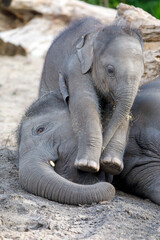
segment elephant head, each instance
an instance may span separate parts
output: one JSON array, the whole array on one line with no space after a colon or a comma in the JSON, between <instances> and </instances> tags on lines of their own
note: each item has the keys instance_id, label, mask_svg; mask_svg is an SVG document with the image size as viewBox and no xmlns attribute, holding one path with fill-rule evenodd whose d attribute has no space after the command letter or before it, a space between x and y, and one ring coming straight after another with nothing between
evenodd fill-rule
<instances>
[{"instance_id":1,"label":"elephant head","mask_svg":"<svg viewBox=\"0 0 160 240\"><path fill-rule=\"evenodd\" d=\"M50 92L37 100L27 111L21 122L19 129L18 146L19 144L19 176L20 182L23 188L32 193L60 203L75 204L89 204L106 200L110 200L114 197L115 191L113 186L109 183L104 182L105 180L105 176L103 172L95 174L82 172L74 167L74 162L77 150L77 140L72 129L68 108L66 104L62 99L59 93Z\"/></svg>"},{"instance_id":2,"label":"elephant head","mask_svg":"<svg viewBox=\"0 0 160 240\"><path fill-rule=\"evenodd\" d=\"M129 113L132 106L138 90L140 83L141 77L144 71L143 54L142 40L140 35L137 30L132 28L126 24L121 25L117 22L116 24L101 27L98 25L96 31L85 35L79 41L77 45L77 52L81 65L81 70L84 75L89 71L91 72L93 81L95 86L100 93L107 97L109 92L114 102L116 108L104 134L104 147L108 144L117 129L123 120Z\"/></svg>"}]
</instances>

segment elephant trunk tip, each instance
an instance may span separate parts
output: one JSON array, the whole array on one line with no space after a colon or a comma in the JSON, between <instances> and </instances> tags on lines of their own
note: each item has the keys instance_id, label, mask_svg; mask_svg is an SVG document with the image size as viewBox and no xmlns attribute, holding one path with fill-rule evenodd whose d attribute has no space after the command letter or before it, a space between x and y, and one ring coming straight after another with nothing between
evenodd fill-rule
<instances>
[{"instance_id":1,"label":"elephant trunk tip","mask_svg":"<svg viewBox=\"0 0 160 240\"><path fill-rule=\"evenodd\" d=\"M69 196L67 193L70 189L65 190L66 194L63 192L59 195L63 195L64 198L64 202L62 202L66 204L79 205L85 205L85 204L89 205L96 204L101 202L112 201L115 195L115 189L111 184L103 182L101 182L91 185L85 185L81 187L83 188L75 190L76 189L72 189L71 193ZM58 198L62 199L61 196ZM65 198L64 196L65 195Z\"/></svg>"}]
</instances>

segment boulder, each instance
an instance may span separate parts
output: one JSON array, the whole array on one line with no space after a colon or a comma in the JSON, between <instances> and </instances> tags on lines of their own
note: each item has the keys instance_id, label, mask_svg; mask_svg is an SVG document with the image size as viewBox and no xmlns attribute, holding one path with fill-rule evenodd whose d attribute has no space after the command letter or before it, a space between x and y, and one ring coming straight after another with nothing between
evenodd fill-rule
<instances>
[{"instance_id":1,"label":"boulder","mask_svg":"<svg viewBox=\"0 0 160 240\"><path fill-rule=\"evenodd\" d=\"M26 54L38 57L44 56L52 41L57 35L60 30L64 28L66 24L62 21L58 19L52 20L46 18L36 17L29 21L25 26L14 29L7 31L1 32L0 35L0 41L2 41L3 41L3 45L1 48L1 42L0 43L0 54L3 55L7 55L11 56L19 54L20 55L26 55ZM9 42L12 46L12 50L11 51L7 51ZM2 50L4 54L1 54ZM20 48L21 46L21 50L20 52Z\"/></svg>"},{"instance_id":2,"label":"boulder","mask_svg":"<svg viewBox=\"0 0 160 240\"><path fill-rule=\"evenodd\" d=\"M84 17L89 16L93 16L99 19L103 22L108 23L113 21L116 15L116 10L108 8L106 8L98 6L91 5L81 1L73 0L43 0L29 0L25 1L19 0L13 0L11 4L10 9L12 12L21 11L19 10L25 9L28 11L34 11L39 13L43 15L44 16L48 16L60 18L63 18L68 21L71 21L75 19Z\"/></svg>"},{"instance_id":3,"label":"boulder","mask_svg":"<svg viewBox=\"0 0 160 240\"><path fill-rule=\"evenodd\" d=\"M20 21L18 20L20 19L15 18L14 15L10 14L4 10L1 9L0 12L0 32L9 30L17 27L22 25Z\"/></svg>"},{"instance_id":4,"label":"boulder","mask_svg":"<svg viewBox=\"0 0 160 240\"><path fill-rule=\"evenodd\" d=\"M155 42L160 41L160 20L157 19L150 14L146 12L140 8L136 8L136 7L121 3L117 6L117 14L116 18L120 18L126 20L126 21L131 23L133 26L138 28L141 30L143 37L143 41L146 42Z\"/></svg>"},{"instance_id":5,"label":"boulder","mask_svg":"<svg viewBox=\"0 0 160 240\"><path fill-rule=\"evenodd\" d=\"M157 19L150 14L146 12L140 8L136 8L136 7L121 3L117 6L117 13L116 20L120 19L121 21L125 21L130 22L132 26L137 28L141 30L144 46L144 57L145 69L144 74L142 78L142 83L144 83L150 81L154 78L160 75L160 20Z\"/></svg>"},{"instance_id":6,"label":"boulder","mask_svg":"<svg viewBox=\"0 0 160 240\"><path fill-rule=\"evenodd\" d=\"M142 84L146 83L147 82L151 81L155 78L160 75L160 46L159 49L155 50L148 50L144 51L144 73L142 77Z\"/></svg>"},{"instance_id":7,"label":"boulder","mask_svg":"<svg viewBox=\"0 0 160 240\"><path fill-rule=\"evenodd\" d=\"M11 5L7 8L0 5L3 12L2 16L5 17L12 16L17 23L17 29L12 23L13 30L10 23L14 21L9 22L7 17L8 24L4 23L4 26L0 30L1 31L0 36L0 54L12 56L14 54L22 54L20 55L28 54L36 56L44 56L51 42L62 29L67 26L70 21L84 17L89 16L94 16L99 19L105 23L111 23L115 18L117 10L100 7L95 6L82 2L75 0L58 0L60 1L55 0L49 1L51 0L29 0L25 1L21 0L12 0ZM8 43L11 43L12 51L7 51ZM6 16L3 15L5 10Z\"/></svg>"},{"instance_id":8,"label":"boulder","mask_svg":"<svg viewBox=\"0 0 160 240\"><path fill-rule=\"evenodd\" d=\"M16 44L16 47L13 43L6 41L2 41L4 40L0 39L0 55L5 56L5 55L10 56L21 55L25 56L26 55L26 51L25 50L20 44Z\"/></svg>"}]
</instances>

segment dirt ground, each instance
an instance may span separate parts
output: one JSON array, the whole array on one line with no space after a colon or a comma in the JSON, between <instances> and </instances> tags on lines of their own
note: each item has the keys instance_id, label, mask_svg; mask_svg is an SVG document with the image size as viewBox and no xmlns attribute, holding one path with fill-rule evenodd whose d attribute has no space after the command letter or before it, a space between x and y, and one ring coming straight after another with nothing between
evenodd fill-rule
<instances>
[{"instance_id":1,"label":"dirt ground","mask_svg":"<svg viewBox=\"0 0 160 240\"><path fill-rule=\"evenodd\" d=\"M14 137L14 133L17 126L26 108L37 98L39 81L41 74L44 58L33 58L18 56L13 57L0 57L0 137L0 145L5 146L14 146L15 144Z\"/></svg>"},{"instance_id":2,"label":"dirt ground","mask_svg":"<svg viewBox=\"0 0 160 240\"><path fill-rule=\"evenodd\" d=\"M153 203L148 200L144 200L118 191L113 201L91 206L69 206L53 202L30 194L22 190L19 184L18 177L18 172L14 164L14 160L16 156L13 151L8 149L15 150L16 145L15 138L15 130L26 108L37 96L40 76L44 59L40 58L34 58L15 56L17 57L0 57L1 66L0 71L0 239L8 239L13 240L17 239L32 240L51 240L64 239L68 240L73 239L108 240L135 240L144 239L151 240L160 239L160 210L159 206Z\"/></svg>"}]
</instances>

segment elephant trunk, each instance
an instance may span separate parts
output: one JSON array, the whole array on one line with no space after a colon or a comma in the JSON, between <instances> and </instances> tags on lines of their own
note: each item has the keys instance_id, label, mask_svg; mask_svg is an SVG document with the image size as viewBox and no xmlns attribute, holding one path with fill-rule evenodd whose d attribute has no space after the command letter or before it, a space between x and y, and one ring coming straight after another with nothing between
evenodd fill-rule
<instances>
[{"instance_id":1,"label":"elephant trunk","mask_svg":"<svg viewBox=\"0 0 160 240\"><path fill-rule=\"evenodd\" d=\"M116 108L105 130L103 138L103 147L106 147L110 141L116 131L120 125L126 117L129 117L130 110L133 104L135 98L137 94L138 88L138 84L136 85L130 86L125 89L119 89L117 90L117 94L113 94L115 95L116 103Z\"/></svg>"},{"instance_id":2,"label":"elephant trunk","mask_svg":"<svg viewBox=\"0 0 160 240\"><path fill-rule=\"evenodd\" d=\"M71 182L57 174L47 161L43 161L41 160L37 161L34 159L29 159L23 156L23 158L20 158L19 175L20 183L24 189L31 193L60 203L73 205L97 203L103 201L107 201L112 200L115 194L115 189L111 184L104 182L99 182L95 184L91 185L82 185Z\"/></svg>"}]
</instances>

